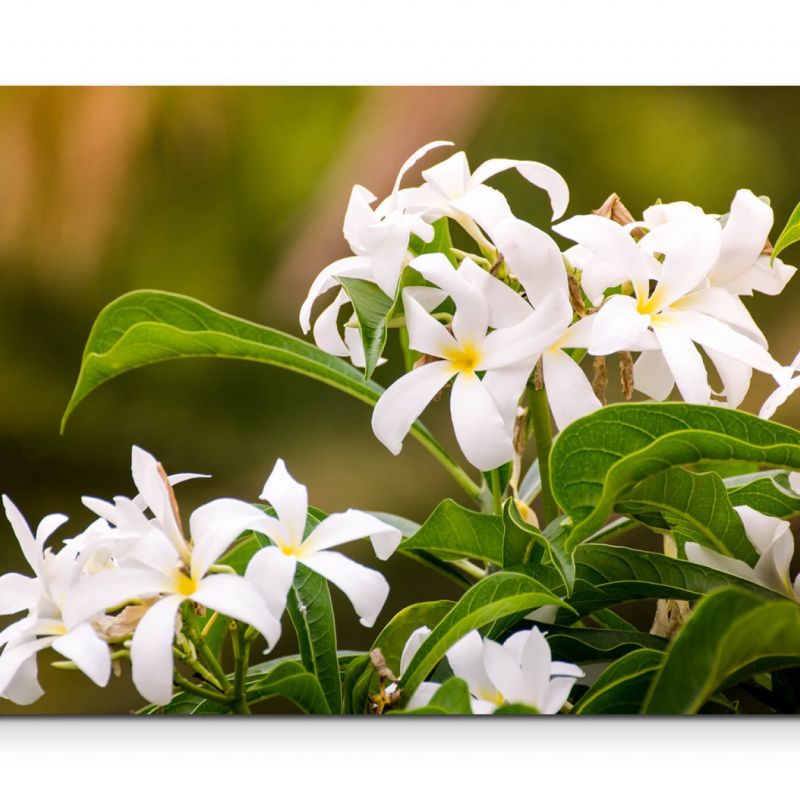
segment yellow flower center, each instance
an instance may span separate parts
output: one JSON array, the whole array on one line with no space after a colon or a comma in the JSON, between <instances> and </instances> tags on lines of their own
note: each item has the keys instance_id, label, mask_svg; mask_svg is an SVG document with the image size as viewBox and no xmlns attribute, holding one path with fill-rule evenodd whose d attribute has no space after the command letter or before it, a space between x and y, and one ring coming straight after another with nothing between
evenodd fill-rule
<instances>
[{"instance_id":1,"label":"yellow flower center","mask_svg":"<svg viewBox=\"0 0 800 800\"><path fill-rule=\"evenodd\" d=\"M465 343L459 348L453 348L445 352L445 356L458 371L464 373L473 373L478 366L481 359L481 355L477 348L471 343Z\"/></svg>"},{"instance_id":2,"label":"yellow flower center","mask_svg":"<svg viewBox=\"0 0 800 800\"><path fill-rule=\"evenodd\" d=\"M175 576L174 583L174 589L175 593L188 597L197 591L199 583L196 579L181 570L178 570Z\"/></svg>"},{"instance_id":3,"label":"yellow flower center","mask_svg":"<svg viewBox=\"0 0 800 800\"><path fill-rule=\"evenodd\" d=\"M478 699L500 706L504 703L504 695L496 689L493 690L485 689L477 693Z\"/></svg>"}]
</instances>

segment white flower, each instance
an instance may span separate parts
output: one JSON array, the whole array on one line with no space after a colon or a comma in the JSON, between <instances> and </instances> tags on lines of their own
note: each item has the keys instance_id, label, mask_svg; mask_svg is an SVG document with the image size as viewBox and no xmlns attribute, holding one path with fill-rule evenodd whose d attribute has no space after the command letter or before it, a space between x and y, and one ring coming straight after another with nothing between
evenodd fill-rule
<instances>
[{"instance_id":1,"label":"white flower","mask_svg":"<svg viewBox=\"0 0 800 800\"><path fill-rule=\"evenodd\" d=\"M789 522L766 515L746 506L736 506L735 510L741 518L747 536L759 555L756 565L752 568L746 562L723 555L711 549L693 542L688 542L685 546L686 554L689 561L710 567L762 585L788 597L800 601L800 575L792 582L790 576L790 566L794 550L794 539Z\"/></svg>"},{"instance_id":2,"label":"white flower","mask_svg":"<svg viewBox=\"0 0 800 800\"><path fill-rule=\"evenodd\" d=\"M273 543L257 552L249 562L244 576L262 593L274 615L280 617L299 562L335 585L347 596L364 626L373 625L388 596L389 586L382 574L328 549L345 543L369 537L377 556L384 561L392 554L400 542L402 535L397 529L366 513L354 510L329 515L304 537L308 518L307 489L288 474L283 459L278 459L259 496L270 503L277 514L277 519L259 511L259 517L251 523L251 528L265 533Z\"/></svg>"},{"instance_id":3,"label":"white flower","mask_svg":"<svg viewBox=\"0 0 800 800\"><path fill-rule=\"evenodd\" d=\"M3 505L23 553L35 576L29 577L12 572L0 577L0 614L10 614L27 610L27 616L8 626L0 635L0 646L4 647L0 660L0 695L20 704L30 704L44 693L38 683L36 653L48 647L70 660L96 684L104 687L109 680L111 663L108 645L99 637L88 622L82 620L75 624L66 624L61 614L66 598L80 576L82 559L77 549L66 544L57 554L45 546L49 538L67 519L64 515L52 514L41 521L34 536L23 516L9 498L3 496Z\"/></svg>"},{"instance_id":4,"label":"white flower","mask_svg":"<svg viewBox=\"0 0 800 800\"><path fill-rule=\"evenodd\" d=\"M352 190L343 226L344 235L354 255L334 262L323 269L312 283L307 296L300 309L300 325L305 334L310 330L312 305L320 295L339 285L338 277L358 278L374 282L388 297L394 297L402 269L411 257L408 247L411 234L415 234L425 242L430 242L434 236L433 228L417 214L406 214L399 210L387 211L375 210L370 206L377 198L364 187L357 185ZM334 355L350 357L355 366L364 367L365 360L362 342L358 328L351 325L345 327L343 335L339 332L338 315L341 308L350 302L344 289L340 289L333 301L317 318L313 331L316 344L322 349ZM432 142L414 153L402 166L395 184L395 192L407 170L432 148L451 144L448 142Z\"/></svg>"},{"instance_id":5,"label":"white flower","mask_svg":"<svg viewBox=\"0 0 800 800\"><path fill-rule=\"evenodd\" d=\"M252 626L262 634L271 649L280 635L280 623L258 591L240 575L212 574L215 563L242 532L252 529L263 513L249 504L233 499L219 499L198 507L190 517L191 541L184 539L177 512L170 501L159 506L160 489L146 474L143 484L155 507L156 521L147 521L150 528L125 555L125 565L86 576L70 593L64 605L64 618L68 625L75 625L101 612L139 599L160 596L138 623L131 644L134 683L141 695L151 702L162 705L168 702L172 693L173 660L172 647L180 605L188 601L207 607ZM154 459L147 470L163 481Z\"/></svg>"},{"instance_id":6,"label":"white flower","mask_svg":"<svg viewBox=\"0 0 800 800\"><path fill-rule=\"evenodd\" d=\"M470 632L448 650L447 659L454 674L466 682L470 692L473 714L490 714L505 703L520 703L534 708L541 714L557 714L563 707L576 680L585 674L577 665L552 660L550 648L543 634L535 627L531 630L521 631L510 636L502 645L489 639L482 639L477 631ZM421 707L428 703L438 687L435 683L427 682L422 684L408 704L409 709Z\"/></svg>"},{"instance_id":7,"label":"white flower","mask_svg":"<svg viewBox=\"0 0 800 800\"><path fill-rule=\"evenodd\" d=\"M698 290L719 258L722 231L716 221L704 215L689 215L655 228L637 244L621 225L596 215L576 216L554 227L556 231L578 243L599 258L597 263L612 265L616 272L622 271L632 284L634 296L615 294L608 298L594 317L589 353L603 355L626 350L644 350L634 366L635 387L657 400L665 400L676 383L685 401L709 405L712 393L703 359L696 345L702 346L716 367L724 384L723 392L729 407L739 406L749 385L752 367L777 377L786 372L757 340L760 334L738 299L725 290L712 287ZM664 254L663 265L653 254ZM651 292L650 280L657 281Z\"/></svg>"},{"instance_id":8,"label":"white flower","mask_svg":"<svg viewBox=\"0 0 800 800\"><path fill-rule=\"evenodd\" d=\"M427 280L439 287L455 302L456 310L452 323L452 333L429 314L418 300L428 288L407 288L403 293L410 348L438 359L401 377L384 392L373 411L372 425L375 435L393 454L398 454L412 424L439 391L453 378L450 407L456 438L468 461L483 471L495 468L514 458L512 435L518 400L539 354L562 333L571 320L572 312L562 296L554 293L514 325L488 331L499 306L491 307L492 289L478 290L467 276L476 274L477 267L466 258L457 272L443 254L431 254L416 258L412 264ZM505 295L491 276L487 283Z\"/></svg>"}]
</instances>

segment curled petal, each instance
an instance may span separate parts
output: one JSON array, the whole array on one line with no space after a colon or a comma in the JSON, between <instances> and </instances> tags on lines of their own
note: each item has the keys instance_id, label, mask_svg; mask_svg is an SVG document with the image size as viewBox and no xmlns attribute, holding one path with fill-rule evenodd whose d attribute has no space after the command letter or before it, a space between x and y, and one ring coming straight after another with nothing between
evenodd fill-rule
<instances>
[{"instance_id":1,"label":"curled petal","mask_svg":"<svg viewBox=\"0 0 800 800\"><path fill-rule=\"evenodd\" d=\"M351 509L342 513L331 514L319 523L303 543L302 549L305 554L328 549L349 542L364 538L370 537L377 555L383 560L387 559L396 549L402 538L401 532L394 527L364 512Z\"/></svg>"}]
</instances>

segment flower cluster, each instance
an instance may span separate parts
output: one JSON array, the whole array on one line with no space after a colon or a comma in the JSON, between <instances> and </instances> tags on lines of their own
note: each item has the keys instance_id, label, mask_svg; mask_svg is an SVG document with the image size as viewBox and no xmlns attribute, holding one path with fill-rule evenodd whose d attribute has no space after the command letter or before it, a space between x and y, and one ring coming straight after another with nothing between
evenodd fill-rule
<instances>
[{"instance_id":1,"label":"flower cluster","mask_svg":"<svg viewBox=\"0 0 800 800\"><path fill-rule=\"evenodd\" d=\"M34 576L9 573L0 577L0 614L27 613L0 633L0 695L22 705L34 702L43 693L37 678L37 653L50 647L102 687L108 683L114 659L130 657L134 684L145 699L163 706L172 696L174 682L183 680L175 668L176 657L203 675L208 673L196 658L196 649L206 645L195 624L207 609L246 625L248 642L260 634L267 642L267 653L278 641L287 597L298 562L321 575L345 592L365 625L373 625L390 591L383 575L329 549L362 538L370 537L378 558L388 559L401 540L398 529L355 509L329 516L318 523L308 515L306 488L291 478L282 460L277 461L260 497L271 505L271 512L240 500L223 498L198 507L189 518L189 536L185 535L172 487L181 481L202 476L193 474L166 475L159 462L149 453L135 446L132 452L132 476L139 494L133 498L118 496L111 502L84 496L83 503L98 516L83 532L65 541L57 552L47 546L51 536L68 519L60 513L44 517L34 534L12 500L3 496L4 510ZM242 576L225 563L225 556L245 531L263 535ZM224 690L225 675L206 675L213 686Z\"/></svg>"},{"instance_id":2,"label":"flower cluster","mask_svg":"<svg viewBox=\"0 0 800 800\"><path fill-rule=\"evenodd\" d=\"M778 295L796 269L770 257L773 214L768 202L745 189L737 191L727 214L710 214L687 202L660 203L647 208L636 221L614 194L594 213L577 215L554 225L551 231L574 243L563 251L549 233L515 217L505 196L485 181L509 168L548 193L555 220L565 213L570 192L560 174L538 162L491 158L472 172L462 151L422 171L422 185L402 188L405 174L426 153L450 143L436 141L416 151L401 169L390 196L373 207L376 198L360 185L353 188L343 230L354 255L327 266L313 283L299 317L304 332L310 331L312 305L319 295L337 288L334 300L317 318L312 331L319 347L364 367L365 351L355 310L340 333L339 312L351 302L343 279L356 278L371 283L404 311L395 322L407 330L407 350L422 357L380 397L373 415L373 433L391 452L398 453L413 422L448 384L455 437L468 461L485 472L513 460L519 400L529 381L545 390L558 429L599 408L605 401L606 357L617 355L626 399L636 390L653 399L665 400L675 387L686 402L739 407L748 391L753 369L772 375L778 387L761 412L767 417L800 383L793 375L798 365L784 367L770 355L766 340L741 299L756 292ZM471 253L449 246L429 252L436 225L450 219L475 245ZM586 353L594 357L595 378L591 382L579 364ZM704 355L715 369L719 384L709 377Z\"/></svg>"}]
</instances>

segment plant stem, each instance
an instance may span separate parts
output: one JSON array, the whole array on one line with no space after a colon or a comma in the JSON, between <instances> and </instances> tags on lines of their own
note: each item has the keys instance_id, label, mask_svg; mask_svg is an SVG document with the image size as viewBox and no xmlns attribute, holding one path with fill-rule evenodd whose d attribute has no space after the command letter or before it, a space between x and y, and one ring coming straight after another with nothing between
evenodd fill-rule
<instances>
[{"instance_id":1,"label":"plant stem","mask_svg":"<svg viewBox=\"0 0 800 800\"><path fill-rule=\"evenodd\" d=\"M245 695L245 679L249 658L251 642L248 641L245 629L241 626L237 625L232 638L232 643L235 660L233 694L232 700L235 713L245 715L251 714Z\"/></svg>"},{"instance_id":2,"label":"plant stem","mask_svg":"<svg viewBox=\"0 0 800 800\"><path fill-rule=\"evenodd\" d=\"M231 686L226 674L216 657L201 634L197 630L195 617L190 611L186 616L189 637L197 649L221 688L226 692L230 690Z\"/></svg>"},{"instance_id":3,"label":"plant stem","mask_svg":"<svg viewBox=\"0 0 800 800\"><path fill-rule=\"evenodd\" d=\"M529 390L529 416L533 425L533 430L540 470L542 502L542 529L559 515L559 508L552 493L549 458L552 445L552 429L550 409L545 388L537 389L532 386Z\"/></svg>"},{"instance_id":4,"label":"plant stem","mask_svg":"<svg viewBox=\"0 0 800 800\"><path fill-rule=\"evenodd\" d=\"M473 501L478 501L482 490L450 456L430 434L426 435L428 430L424 429L424 433L416 426L412 426L411 433L440 463L450 474L458 484Z\"/></svg>"},{"instance_id":5,"label":"plant stem","mask_svg":"<svg viewBox=\"0 0 800 800\"><path fill-rule=\"evenodd\" d=\"M492 506L493 514L500 516L502 513L502 493L500 481L500 474L499 469L500 468L491 470L490 477L492 496Z\"/></svg>"},{"instance_id":6,"label":"plant stem","mask_svg":"<svg viewBox=\"0 0 800 800\"><path fill-rule=\"evenodd\" d=\"M200 697L222 703L229 703L230 699L223 694L213 689L192 683L175 671L173 678L175 684L185 691Z\"/></svg>"}]
</instances>

